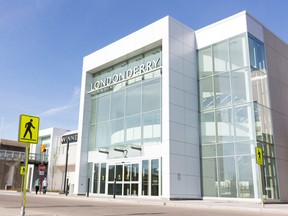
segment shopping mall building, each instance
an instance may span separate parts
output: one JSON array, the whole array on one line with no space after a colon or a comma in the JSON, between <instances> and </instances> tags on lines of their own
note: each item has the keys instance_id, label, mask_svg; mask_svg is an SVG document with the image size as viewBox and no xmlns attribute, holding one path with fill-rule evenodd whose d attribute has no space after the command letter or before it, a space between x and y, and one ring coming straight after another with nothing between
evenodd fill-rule
<instances>
[{"instance_id":1,"label":"shopping mall building","mask_svg":"<svg viewBox=\"0 0 288 216\"><path fill-rule=\"evenodd\" d=\"M90 194L104 197L113 195L115 179L115 196L169 199L231 198L258 200L264 199L288 202L288 46L252 16L244 11L195 31L189 27L168 16L153 23L89 55L84 57L83 66L77 150L76 157L74 194L85 194L89 185ZM256 147L261 148L264 156L254 154Z\"/></svg>"}]
</instances>

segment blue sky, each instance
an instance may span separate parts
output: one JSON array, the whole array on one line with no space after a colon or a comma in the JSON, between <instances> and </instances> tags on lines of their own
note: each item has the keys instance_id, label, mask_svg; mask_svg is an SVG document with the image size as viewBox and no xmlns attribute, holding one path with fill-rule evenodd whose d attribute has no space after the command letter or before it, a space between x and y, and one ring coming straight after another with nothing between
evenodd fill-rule
<instances>
[{"instance_id":1,"label":"blue sky","mask_svg":"<svg viewBox=\"0 0 288 216\"><path fill-rule=\"evenodd\" d=\"M71 130L77 129L81 82L82 64L83 57L137 30L167 15L171 16L195 30L225 18L241 11L246 10L287 43L288 39L288 25L287 0L155 0L25 0L0 0L0 134L2 131L2 138L7 139L17 140L20 114L34 115L40 117L40 129L52 127L63 128Z\"/></svg>"}]
</instances>

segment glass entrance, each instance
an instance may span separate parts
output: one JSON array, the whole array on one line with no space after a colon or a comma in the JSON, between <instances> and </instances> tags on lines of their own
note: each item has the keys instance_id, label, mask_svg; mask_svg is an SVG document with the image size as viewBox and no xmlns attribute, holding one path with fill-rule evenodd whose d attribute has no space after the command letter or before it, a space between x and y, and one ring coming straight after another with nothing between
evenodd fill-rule
<instances>
[{"instance_id":1,"label":"glass entrance","mask_svg":"<svg viewBox=\"0 0 288 216\"><path fill-rule=\"evenodd\" d=\"M116 190L115 194L117 195L132 196L138 196L139 180L139 164L117 164L113 165L109 165L108 182L108 195L113 195L114 181L116 182Z\"/></svg>"}]
</instances>

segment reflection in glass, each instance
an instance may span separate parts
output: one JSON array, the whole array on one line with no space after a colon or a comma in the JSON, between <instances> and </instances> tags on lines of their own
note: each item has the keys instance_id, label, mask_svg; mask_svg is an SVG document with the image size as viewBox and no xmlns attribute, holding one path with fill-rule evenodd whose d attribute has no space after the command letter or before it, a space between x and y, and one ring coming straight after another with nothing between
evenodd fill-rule
<instances>
[{"instance_id":1,"label":"reflection in glass","mask_svg":"<svg viewBox=\"0 0 288 216\"><path fill-rule=\"evenodd\" d=\"M199 50L198 55L199 74L200 79L201 78L209 76L211 76L213 72L212 57L211 47L205 49Z\"/></svg>"},{"instance_id":2,"label":"reflection in glass","mask_svg":"<svg viewBox=\"0 0 288 216\"><path fill-rule=\"evenodd\" d=\"M127 117L126 120L126 137L125 139L127 144L140 145L141 145L141 135L142 137L141 124L140 115L133 115L135 116Z\"/></svg>"},{"instance_id":3,"label":"reflection in glass","mask_svg":"<svg viewBox=\"0 0 288 216\"><path fill-rule=\"evenodd\" d=\"M214 91L213 86L214 86L213 82L213 78L212 77L208 77L208 78L203 79L199 81L199 87L200 105L200 110L210 109L214 107Z\"/></svg>"},{"instance_id":4,"label":"reflection in glass","mask_svg":"<svg viewBox=\"0 0 288 216\"><path fill-rule=\"evenodd\" d=\"M213 47L214 67L214 74L221 73L225 72L229 70L228 52L228 48L227 41L225 41L214 45Z\"/></svg>"},{"instance_id":5,"label":"reflection in glass","mask_svg":"<svg viewBox=\"0 0 288 216\"><path fill-rule=\"evenodd\" d=\"M202 113L201 116L201 143L204 144L211 143L215 143L216 141L216 132L215 115L214 117L215 113L213 112L208 112L206 113Z\"/></svg>"},{"instance_id":6,"label":"reflection in glass","mask_svg":"<svg viewBox=\"0 0 288 216\"><path fill-rule=\"evenodd\" d=\"M239 107L236 107L234 110L235 131L235 140L238 141L243 141L252 139L251 136L252 131L251 129L252 123L251 118L249 113L250 109L250 106L243 106Z\"/></svg>"},{"instance_id":7,"label":"reflection in glass","mask_svg":"<svg viewBox=\"0 0 288 216\"><path fill-rule=\"evenodd\" d=\"M99 164L94 164L94 173L93 177L94 175L93 188L93 193L98 193L99 176Z\"/></svg>"},{"instance_id":8,"label":"reflection in glass","mask_svg":"<svg viewBox=\"0 0 288 216\"><path fill-rule=\"evenodd\" d=\"M106 163L102 163L101 166L101 173L100 188L100 194L104 194L105 193L106 177Z\"/></svg>"},{"instance_id":9,"label":"reflection in glass","mask_svg":"<svg viewBox=\"0 0 288 216\"><path fill-rule=\"evenodd\" d=\"M142 195L148 195L149 190L148 185L149 187L149 173L148 160L143 160L142 163Z\"/></svg>"},{"instance_id":10,"label":"reflection in glass","mask_svg":"<svg viewBox=\"0 0 288 216\"><path fill-rule=\"evenodd\" d=\"M254 190L252 164L252 159L250 155L246 156L243 156L237 157L237 161L238 177L238 183L239 193L239 197L244 198L254 198Z\"/></svg>"},{"instance_id":11,"label":"reflection in glass","mask_svg":"<svg viewBox=\"0 0 288 216\"><path fill-rule=\"evenodd\" d=\"M221 107L229 105L231 105L231 95L230 78L230 74L228 73L222 73L224 74L215 75L214 80L215 98L215 103L216 107Z\"/></svg>"},{"instance_id":12,"label":"reflection in glass","mask_svg":"<svg viewBox=\"0 0 288 216\"><path fill-rule=\"evenodd\" d=\"M229 40L230 59L231 66L231 70L233 70L238 69L242 67L247 66L247 58L246 41L246 37L242 35L235 38Z\"/></svg>"},{"instance_id":13,"label":"reflection in glass","mask_svg":"<svg viewBox=\"0 0 288 216\"><path fill-rule=\"evenodd\" d=\"M231 72L231 83L233 104L238 104L247 102L249 98L248 95L247 82L247 76L248 72L247 68L242 68L242 69L235 71Z\"/></svg>"},{"instance_id":14,"label":"reflection in glass","mask_svg":"<svg viewBox=\"0 0 288 216\"><path fill-rule=\"evenodd\" d=\"M159 194L159 160L157 159L153 160L151 160L151 196L158 196Z\"/></svg>"},{"instance_id":15,"label":"reflection in glass","mask_svg":"<svg viewBox=\"0 0 288 216\"><path fill-rule=\"evenodd\" d=\"M144 143L159 142L161 141L161 136L160 115L160 111L154 111L156 112L151 112L144 114L143 115L143 124L142 122L143 128L143 141Z\"/></svg>"},{"instance_id":16,"label":"reflection in glass","mask_svg":"<svg viewBox=\"0 0 288 216\"><path fill-rule=\"evenodd\" d=\"M216 113L217 136L218 142L229 142L233 141L234 137L234 126L232 116L232 109L224 109L222 110L217 110Z\"/></svg>"},{"instance_id":17,"label":"reflection in glass","mask_svg":"<svg viewBox=\"0 0 288 216\"><path fill-rule=\"evenodd\" d=\"M217 197L218 195L218 187L217 176L216 159L214 158L202 158L202 171L203 191L203 195L209 197Z\"/></svg>"},{"instance_id":18,"label":"reflection in glass","mask_svg":"<svg viewBox=\"0 0 288 216\"><path fill-rule=\"evenodd\" d=\"M232 157L219 157L218 160L218 170L219 178L218 182L219 186L219 196L222 197L237 197L236 184L236 178L235 163L235 159Z\"/></svg>"}]
</instances>

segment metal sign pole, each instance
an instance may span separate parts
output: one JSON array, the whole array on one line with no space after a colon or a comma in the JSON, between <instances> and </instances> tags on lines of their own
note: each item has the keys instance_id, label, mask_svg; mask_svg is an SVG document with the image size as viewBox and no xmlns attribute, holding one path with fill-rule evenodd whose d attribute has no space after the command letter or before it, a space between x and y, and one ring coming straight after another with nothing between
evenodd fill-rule
<instances>
[{"instance_id":1,"label":"metal sign pole","mask_svg":"<svg viewBox=\"0 0 288 216\"><path fill-rule=\"evenodd\" d=\"M25 171L23 184L22 188L23 192L22 203L21 212L21 216L25 216L26 200L26 190L27 178L28 164L30 148L30 143L27 143L26 148L25 166Z\"/></svg>"}]
</instances>

